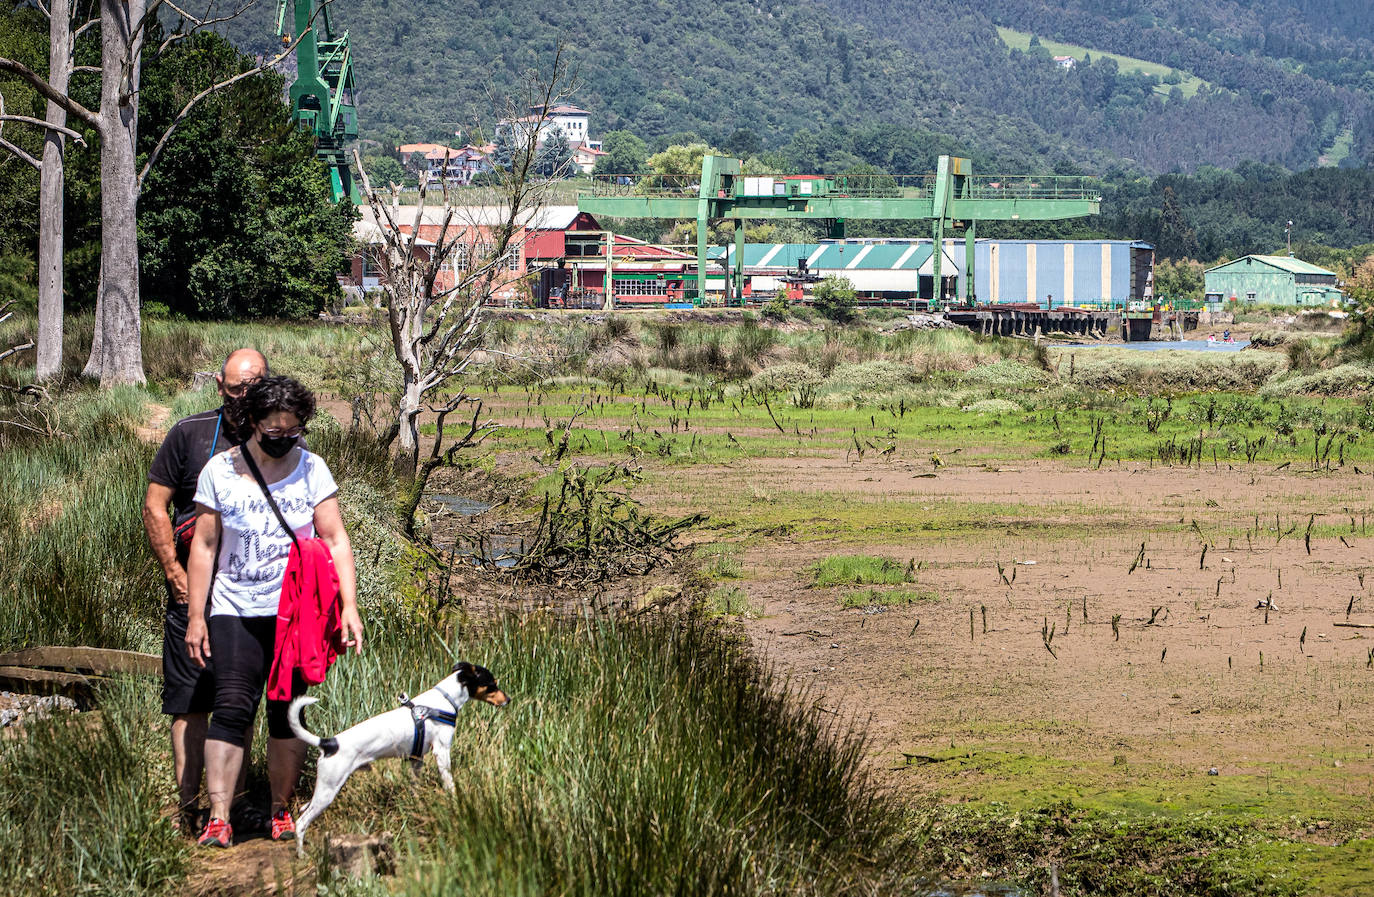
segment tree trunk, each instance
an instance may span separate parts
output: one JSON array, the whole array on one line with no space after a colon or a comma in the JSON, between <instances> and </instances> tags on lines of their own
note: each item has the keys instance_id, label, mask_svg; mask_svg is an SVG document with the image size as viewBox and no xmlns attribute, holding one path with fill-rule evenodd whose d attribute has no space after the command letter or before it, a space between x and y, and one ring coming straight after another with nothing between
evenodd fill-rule
<instances>
[{"instance_id":1,"label":"tree trunk","mask_svg":"<svg viewBox=\"0 0 1374 897\"><path fill-rule=\"evenodd\" d=\"M102 246L100 312L96 325L100 333L99 377L102 388L146 382L142 366L136 213L138 194L136 143L137 133L137 101L141 63L142 32L134 33L144 14L146 0L101 0L102 59L101 130Z\"/></svg>"},{"instance_id":2,"label":"tree trunk","mask_svg":"<svg viewBox=\"0 0 1374 897\"><path fill-rule=\"evenodd\" d=\"M61 369L63 334L64 200L64 159L65 137L59 130L47 129L40 173L38 280L39 289L36 375L39 382L57 376ZM67 93L72 56L70 0L53 0L50 4L50 29L49 82L56 91ZM65 108L49 100L46 111L46 122L64 127L67 117Z\"/></svg>"},{"instance_id":3,"label":"tree trunk","mask_svg":"<svg viewBox=\"0 0 1374 897\"><path fill-rule=\"evenodd\" d=\"M87 363L82 373L82 377L88 379L99 379L101 375L101 367L103 347L103 334L102 330L104 269L102 259L98 277L93 333L91 349Z\"/></svg>"},{"instance_id":4,"label":"tree trunk","mask_svg":"<svg viewBox=\"0 0 1374 897\"><path fill-rule=\"evenodd\" d=\"M419 378L407 365L403 367L404 377L403 388L399 402L398 425L398 449L395 461L395 470L407 481L413 480L417 469L419 452L418 433L418 423L422 399Z\"/></svg>"}]
</instances>

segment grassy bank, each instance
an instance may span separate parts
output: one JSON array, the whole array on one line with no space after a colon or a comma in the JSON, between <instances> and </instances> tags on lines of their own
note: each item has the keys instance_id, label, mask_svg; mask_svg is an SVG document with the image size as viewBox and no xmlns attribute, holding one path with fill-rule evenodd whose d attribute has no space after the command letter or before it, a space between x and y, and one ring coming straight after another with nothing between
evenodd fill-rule
<instances>
[{"instance_id":1,"label":"grassy bank","mask_svg":"<svg viewBox=\"0 0 1374 897\"><path fill-rule=\"evenodd\" d=\"M909 888L922 877L920 857L904 842L899 808L869 781L861 766L865 744L845 719L818 710L805 696L795 696L727 632L684 612L623 623L544 616L477 621L438 607L434 562L396 535L394 485L385 454L325 416L312 426L311 446L331 463L357 556L368 652L336 666L310 725L331 732L393 705L396 691L423 691L459 656L491 666L515 700L504 712L478 707L463 714L454 767L462 786L454 797L442 793L431 771L415 783L399 763L357 775L315 831L396 831L401 879L361 884L323 874L323 891L431 894L858 893ZM0 418L28 423L0 430L0 648L56 643L157 651L163 595L159 572L146 547L138 512L155 443L139 436L155 404L180 415L214 403L212 391L187 392L192 372L212 369L226 348L247 342L265 349L275 368L325 389L367 358L369 335L348 330L154 324L148 335L150 386L104 393L72 382L36 409L5 392ZM30 725L22 737L0 741L0 894L178 893L197 856L170 828L171 764L154 686L130 681L102 691L100 715ZM11 364L0 371L9 383L23 383L29 372ZM258 755L250 782L261 788L262 758Z\"/></svg>"}]
</instances>

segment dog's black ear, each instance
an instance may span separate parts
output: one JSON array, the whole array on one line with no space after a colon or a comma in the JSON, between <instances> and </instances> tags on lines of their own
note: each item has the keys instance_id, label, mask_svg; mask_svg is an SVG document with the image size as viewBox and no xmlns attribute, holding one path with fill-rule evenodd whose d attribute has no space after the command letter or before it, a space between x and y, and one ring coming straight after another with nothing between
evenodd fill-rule
<instances>
[{"instance_id":1,"label":"dog's black ear","mask_svg":"<svg viewBox=\"0 0 1374 897\"><path fill-rule=\"evenodd\" d=\"M459 674L460 678L466 678L472 676L474 672L474 667L470 662L462 661L454 664L451 672Z\"/></svg>"}]
</instances>

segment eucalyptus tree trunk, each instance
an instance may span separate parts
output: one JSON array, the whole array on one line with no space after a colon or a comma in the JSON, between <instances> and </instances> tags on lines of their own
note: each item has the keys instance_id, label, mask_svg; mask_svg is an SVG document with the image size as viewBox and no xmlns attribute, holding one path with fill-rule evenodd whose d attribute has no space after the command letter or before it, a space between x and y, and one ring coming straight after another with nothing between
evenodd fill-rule
<instances>
[{"instance_id":1,"label":"eucalyptus tree trunk","mask_svg":"<svg viewBox=\"0 0 1374 897\"><path fill-rule=\"evenodd\" d=\"M138 194L137 140L137 106L143 32L140 27L147 0L101 0L102 63L101 120L102 258L96 334L87 373L98 376L102 387L146 382L142 364L138 257L136 215Z\"/></svg>"},{"instance_id":2,"label":"eucalyptus tree trunk","mask_svg":"<svg viewBox=\"0 0 1374 897\"><path fill-rule=\"evenodd\" d=\"M65 135L55 128L47 128L40 171L38 279L39 294L36 375L40 382L60 374L63 342L64 188L64 161ZM49 82L55 90L63 94L67 92L72 62L72 35L70 0L50 0L50 25ZM45 121L60 128L66 126L67 112L59 103L48 100Z\"/></svg>"}]
</instances>

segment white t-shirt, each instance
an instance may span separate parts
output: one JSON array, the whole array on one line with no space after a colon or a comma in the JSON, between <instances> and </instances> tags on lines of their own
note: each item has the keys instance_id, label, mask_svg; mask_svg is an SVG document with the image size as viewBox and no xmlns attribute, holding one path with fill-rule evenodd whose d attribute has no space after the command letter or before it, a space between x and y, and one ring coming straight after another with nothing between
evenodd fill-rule
<instances>
[{"instance_id":1,"label":"white t-shirt","mask_svg":"<svg viewBox=\"0 0 1374 897\"><path fill-rule=\"evenodd\" d=\"M242 448L218 454L202 468L194 501L221 515L221 538L208 615L230 615L244 617L274 616L277 611L292 542L242 458ZM323 459L300 447L298 465L284 478L269 485L273 498L300 540L314 537L313 516L315 507L337 492L337 485Z\"/></svg>"}]
</instances>

